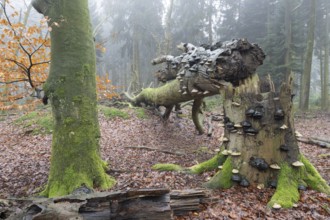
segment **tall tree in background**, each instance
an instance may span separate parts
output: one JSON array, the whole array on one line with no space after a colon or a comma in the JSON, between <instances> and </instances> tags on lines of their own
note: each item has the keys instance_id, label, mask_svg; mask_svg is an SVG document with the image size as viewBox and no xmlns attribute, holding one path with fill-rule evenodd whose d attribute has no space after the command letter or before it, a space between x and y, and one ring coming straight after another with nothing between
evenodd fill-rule
<instances>
[{"instance_id":1,"label":"tall tree in background","mask_svg":"<svg viewBox=\"0 0 330 220\"><path fill-rule=\"evenodd\" d=\"M305 55L304 65L304 69L301 80L300 99L299 107L303 110L308 110L309 106L310 87L312 62L314 43L315 22L316 12L316 0L310 0L310 9L308 27L309 28L308 32L307 47Z\"/></svg>"},{"instance_id":2,"label":"tall tree in background","mask_svg":"<svg viewBox=\"0 0 330 220\"><path fill-rule=\"evenodd\" d=\"M324 26L320 27L321 31L324 31L323 37L324 38L320 40L323 42L320 51L320 56L319 58L321 63L320 67L321 77L321 106L323 110L330 110L329 103L330 105L329 96L329 91L330 93L329 84L329 60L330 38L329 34L330 18L330 2L328 1L324 1L322 5L323 5L323 8ZM323 51L322 49L324 45L324 49ZM324 28L321 27L325 27L325 32L324 29ZM324 50L324 55L323 57L323 52ZM322 69L322 65L323 63L323 67Z\"/></svg>"},{"instance_id":3,"label":"tall tree in background","mask_svg":"<svg viewBox=\"0 0 330 220\"><path fill-rule=\"evenodd\" d=\"M170 54L170 49L172 42L172 32L171 34L172 28L172 18L173 8L174 0L170 0L166 15L165 26L165 50L164 48L165 53L163 54Z\"/></svg>"},{"instance_id":4,"label":"tall tree in background","mask_svg":"<svg viewBox=\"0 0 330 220\"><path fill-rule=\"evenodd\" d=\"M164 36L163 32L162 21L163 5L161 0L141 0L131 1L127 0L119 1L114 0L110 1L104 1L104 10L111 13L111 26L110 30L111 34L111 45L108 45L108 50L112 61L109 67L110 71L123 78L123 76L127 75L128 79L125 85L131 83L133 91L137 90L143 86L143 84L154 80L151 72L150 60L157 56L160 52Z\"/></svg>"},{"instance_id":5,"label":"tall tree in background","mask_svg":"<svg viewBox=\"0 0 330 220\"><path fill-rule=\"evenodd\" d=\"M204 0L192 0L188 1L184 0L175 0L173 8L173 15L174 19L172 28L173 38L173 44L172 48L181 43L182 42L188 42L197 45L208 42L207 36L203 33L208 31L205 26L205 22L207 18L208 7ZM172 54L178 51L174 51L170 54Z\"/></svg>"},{"instance_id":6,"label":"tall tree in background","mask_svg":"<svg viewBox=\"0 0 330 220\"><path fill-rule=\"evenodd\" d=\"M36 10L49 18L49 25L52 29L51 34L51 64L49 76L44 87L45 92L51 103L54 122L51 163L47 187L42 194L51 197L65 195L80 187L84 186L89 188L98 187L105 189L114 185L115 181L105 173L105 164L101 158L99 148L99 141L100 135L96 105L95 60L95 51L88 9L88 0L55 0L51 2L44 0L34 0L33 5Z\"/></svg>"},{"instance_id":7,"label":"tall tree in background","mask_svg":"<svg viewBox=\"0 0 330 220\"><path fill-rule=\"evenodd\" d=\"M220 19L219 24L216 29L217 34L221 41L222 40L228 40L239 37L238 30L240 14L240 10L241 0L235 1L225 0L221 0L220 3L220 11L222 15Z\"/></svg>"}]
</instances>

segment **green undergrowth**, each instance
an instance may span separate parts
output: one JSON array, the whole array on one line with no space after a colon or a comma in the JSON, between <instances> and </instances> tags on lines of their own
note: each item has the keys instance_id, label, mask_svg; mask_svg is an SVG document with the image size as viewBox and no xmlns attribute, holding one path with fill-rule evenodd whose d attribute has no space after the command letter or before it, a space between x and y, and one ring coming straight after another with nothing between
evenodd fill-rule
<instances>
[{"instance_id":1,"label":"green undergrowth","mask_svg":"<svg viewBox=\"0 0 330 220\"><path fill-rule=\"evenodd\" d=\"M39 134L48 134L52 133L53 125L53 121L50 109L47 109L43 110L30 112L20 117L14 121L15 124L24 128L32 130L32 134L36 135Z\"/></svg>"},{"instance_id":2,"label":"green undergrowth","mask_svg":"<svg viewBox=\"0 0 330 220\"><path fill-rule=\"evenodd\" d=\"M101 113L106 117L110 119L116 118L116 117L124 119L129 119L130 117L129 113L127 111L118 109L117 108L109 107L101 105L99 105L98 108Z\"/></svg>"},{"instance_id":3,"label":"green undergrowth","mask_svg":"<svg viewBox=\"0 0 330 220\"><path fill-rule=\"evenodd\" d=\"M138 108L134 108L134 111L137 117L137 118L142 119L147 119L148 117L146 113L146 110L144 108L136 107Z\"/></svg>"}]
</instances>

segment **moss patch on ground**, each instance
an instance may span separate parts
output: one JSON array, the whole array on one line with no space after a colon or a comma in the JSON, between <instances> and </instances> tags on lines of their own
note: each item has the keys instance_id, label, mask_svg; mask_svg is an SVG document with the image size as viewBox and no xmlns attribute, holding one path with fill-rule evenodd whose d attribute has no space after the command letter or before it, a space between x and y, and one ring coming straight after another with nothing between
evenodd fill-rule
<instances>
[{"instance_id":1,"label":"moss patch on ground","mask_svg":"<svg viewBox=\"0 0 330 220\"><path fill-rule=\"evenodd\" d=\"M24 115L15 120L14 122L16 125L31 129L32 130L32 134L36 135L39 134L48 134L52 133L53 125L53 119L51 113L49 109L45 109L47 110L37 111L31 112Z\"/></svg>"},{"instance_id":2,"label":"moss patch on ground","mask_svg":"<svg viewBox=\"0 0 330 220\"><path fill-rule=\"evenodd\" d=\"M110 107L99 105L98 108L101 113L108 118L111 119L118 117L118 118L129 119L130 117L130 115L125 110L121 110L116 108Z\"/></svg>"},{"instance_id":3,"label":"moss patch on ground","mask_svg":"<svg viewBox=\"0 0 330 220\"><path fill-rule=\"evenodd\" d=\"M138 108L134 108L134 111L136 115L139 119L147 119L148 117L146 113L146 110L142 108L136 107Z\"/></svg>"},{"instance_id":4,"label":"moss patch on ground","mask_svg":"<svg viewBox=\"0 0 330 220\"><path fill-rule=\"evenodd\" d=\"M161 171L180 171L184 169L180 166L175 164L156 164L152 166L153 171L154 170Z\"/></svg>"}]
</instances>

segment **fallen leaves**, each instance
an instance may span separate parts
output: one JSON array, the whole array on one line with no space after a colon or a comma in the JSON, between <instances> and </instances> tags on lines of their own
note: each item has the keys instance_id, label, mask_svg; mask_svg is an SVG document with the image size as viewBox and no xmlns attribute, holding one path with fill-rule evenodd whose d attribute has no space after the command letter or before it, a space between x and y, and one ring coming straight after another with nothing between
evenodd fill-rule
<instances>
[{"instance_id":1,"label":"fallen leaves","mask_svg":"<svg viewBox=\"0 0 330 220\"><path fill-rule=\"evenodd\" d=\"M159 163L173 163L188 167L212 157L214 150L218 148L219 139L223 131L218 122L214 121L214 131L212 137L197 134L194 130L194 126L189 118L177 118L173 115L168 123L164 124L151 112L147 112L148 117L142 120L137 117L132 110L128 119L116 118L110 120L100 114L100 123L102 135L101 142L101 150L103 159L109 163L109 174L116 178L118 184L111 190L161 187L175 189L200 188L207 178L215 174L210 172L199 175L192 175L176 172L158 172L151 170L152 165ZM49 169L51 141L51 135L34 135L26 133L26 129L13 124L13 120L9 119L0 122L0 198L20 197L29 196L39 192L46 183ZM297 208L276 210L267 208L266 204L274 193L274 189L265 188L259 189L236 187L226 190L215 190L210 193L214 202L209 202L202 212L193 212L186 216L175 217L177 220L192 219L297 219L329 219L330 199L324 194L315 192L310 190L301 192L301 198ZM305 136L330 136L330 130L329 126L330 119L327 115L320 115L315 118L297 118L296 127ZM329 149L325 149L315 146L299 143L301 151L306 155L317 168L326 180L330 180L329 168L330 164L329 157L318 157L329 153ZM145 146L156 150L138 149L126 148L130 146ZM157 149L165 150L171 152L184 152L183 156L159 151ZM0 213L2 206L0 200Z\"/></svg>"}]
</instances>

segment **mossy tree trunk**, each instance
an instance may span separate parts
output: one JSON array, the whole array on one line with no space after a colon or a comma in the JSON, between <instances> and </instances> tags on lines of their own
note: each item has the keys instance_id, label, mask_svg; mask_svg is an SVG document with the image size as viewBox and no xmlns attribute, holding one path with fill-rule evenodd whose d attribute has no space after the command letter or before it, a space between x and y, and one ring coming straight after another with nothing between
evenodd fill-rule
<instances>
[{"instance_id":1,"label":"mossy tree trunk","mask_svg":"<svg viewBox=\"0 0 330 220\"><path fill-rule=\"evenodd\" d=\"M44 196L52 197L65 195L82 186L90 188L97 187L104 188L109 188L116 182L105 173L105 163L101 160L99 148L99 142L100 134L97 113L97 109L95 73L95 51L90 22L87 0L55 0L51 1L43 0L34 0L33 5L36 10L49 18L49 25L52 29L51 34L51 63L49 76L44 86L45 93L51 102L54 124L50 170L47 187L43 192Z\"/></svg>"}]
</instances>

